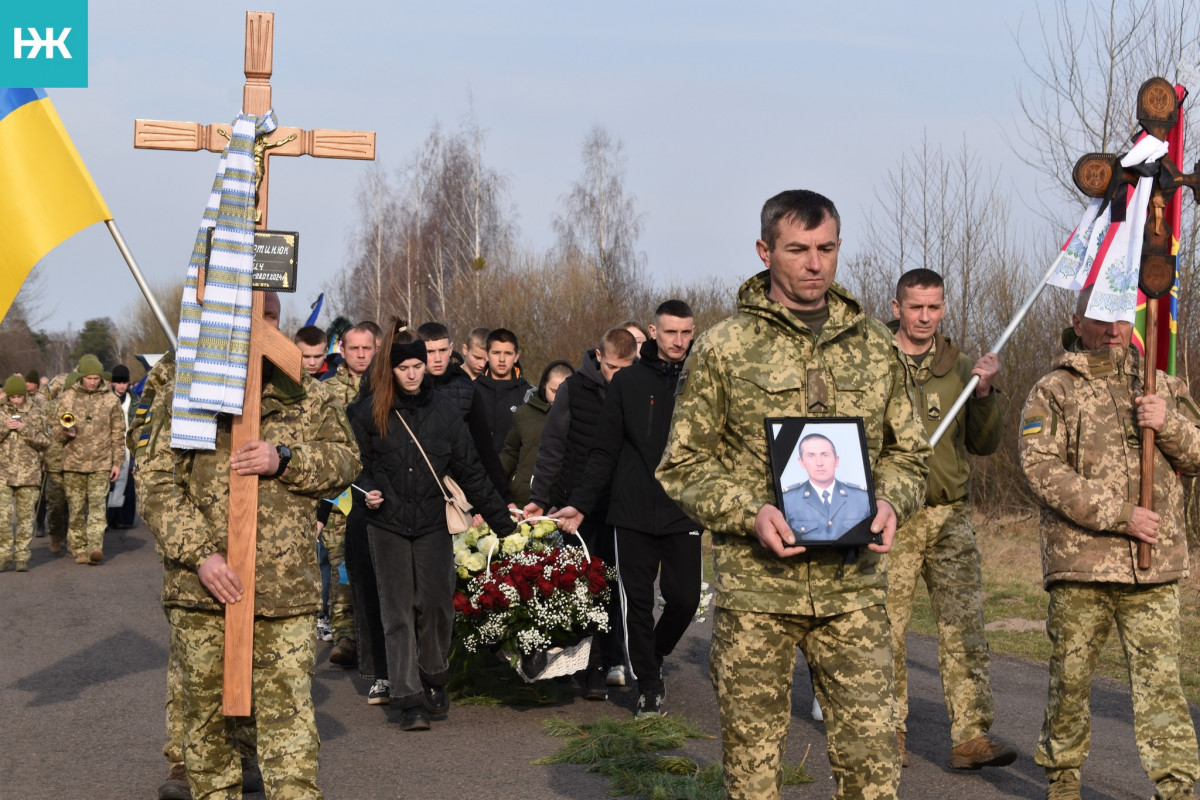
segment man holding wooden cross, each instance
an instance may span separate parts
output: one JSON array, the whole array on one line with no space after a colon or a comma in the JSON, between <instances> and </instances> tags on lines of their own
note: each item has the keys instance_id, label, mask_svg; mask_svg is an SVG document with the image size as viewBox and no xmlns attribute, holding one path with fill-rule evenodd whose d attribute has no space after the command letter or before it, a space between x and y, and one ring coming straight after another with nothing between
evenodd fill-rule
<instances>
[{"instance_id":1,"label":"man holding wooden cross","mask_svg":"<svg viewBox=\"0 0 1200 800\"><path fill-rule=\"evenodd\" d=\"M1200 773L1195 732L1180 681L1180 579L1188 574L1188 558L1181 476L1200 475L1200 413L1183 380L1158 373L1158 394L1143 394L1143 360L1130 345L1131 325L1127 322L1106 322L1086 316L1091 287L1082 291L1053 370L1034 385L1024 408L1019 445L1021 464L1030 488L1043 505L1040 532L1045 589L1050 593L1047 627L1051 647L1049 698L1035 759L1046 770L1049 800L1080 800L1080 769L1090 747L1089 690L1099 651L1115 626L1124 650L1133 688L1134 727L1141 761L1161 800L1191 799ZM1154 509L1138 505L1139 432L1143 427L1155 431ZM1137 545L1142 542L1154 545L1150 568L1137 569Z\"/></svg>"}]
</instances>

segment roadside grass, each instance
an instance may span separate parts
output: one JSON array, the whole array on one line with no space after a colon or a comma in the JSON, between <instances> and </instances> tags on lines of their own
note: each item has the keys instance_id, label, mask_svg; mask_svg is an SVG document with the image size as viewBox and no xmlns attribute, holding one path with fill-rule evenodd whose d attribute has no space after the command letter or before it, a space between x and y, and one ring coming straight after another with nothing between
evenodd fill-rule
<instances>
[{"instance_id":1,"label":"roadside grass","mask_svg":"<svg viewBox=\"0 0 1200 800\"><path fill-rule=\"evenodd\" d=\"M1030 511L994 517L975 515L974 524L982 557L985 622L991 652L1047 662L1050 654L1049 642L1044 629L1048 597L1043 588L1036 513ZM1200 703L1200 614L1194 613L1200 606L1200 578L1193 569L1193 576L1181 582L1181 679L1190 703ZM1128 685L1126 663L1115 627L1102 648L1096 673ZM924 583L919 581L910 631L936 636L936 627Z\"/></svg>"}]
</instances>

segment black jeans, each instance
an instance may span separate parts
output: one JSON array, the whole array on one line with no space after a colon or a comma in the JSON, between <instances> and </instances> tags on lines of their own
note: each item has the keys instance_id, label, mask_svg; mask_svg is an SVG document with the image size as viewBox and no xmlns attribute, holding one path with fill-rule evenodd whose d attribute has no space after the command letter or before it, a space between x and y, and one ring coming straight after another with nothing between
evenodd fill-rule
<instances>
[{"instance_id":1,"label":"black jeans","mask_svg":"<svg viewBox=\"0 0 1200 800\"><path fill-rule=\"evenodd\" d=\"M376 580L376 573L368 541L367 525L362 506L356 504L348 517L345 541L345 563L351 587L359 673L370 681L388 676L388 665L385 647L385 640Z\"/></svg>"},{"instance_id":2,"label":"black jeans","mask_svg":"<svg viewBox=\"0 0 1200 800\"><path fill-rule=\"evenodd\" d=\"M375 566L386 646L388 670L392 698L401 709L422 705L424 685L439 686L446 682L454 616L453 598L455 577L451 536L444 532L410 538L368 525L368 537Z\"/></svg>"},{"instance_id":3,"label":"black jeans","mask_svg":"<svg viewBox=\"0 0 1200 800\"><path fill-rule=\"evenodd\" d=\"M612 667L625 664L623 621L620 608L620 592L615 580L610 584L609 621L610 632L594 636L589 658L589 669L598 666ZM616 561L614 531L613 527L602 522L593 522L586 517L578 530L591 555L604 561L606 567L616 568ZM574 536L564 536L566 544L579 544ZM602 515L594 515L596 520L602 519Z\"/></svg>"},{"instance_id":4,"label":"black jeans","mask_svg":"<svg viewBox=\"0 0 1200 800\"><path fill-rule=\"evenodd\" d=\"M661 661L671 653L688 628L699 604L701 576L701 532L653 535L625 528L616 528L616 556L620 580L621 605L626 635L625 644L633 674L641 693L662 693ZM654 618L656 576L665 605L656 625Z\"/></svg>"}]
</instances>

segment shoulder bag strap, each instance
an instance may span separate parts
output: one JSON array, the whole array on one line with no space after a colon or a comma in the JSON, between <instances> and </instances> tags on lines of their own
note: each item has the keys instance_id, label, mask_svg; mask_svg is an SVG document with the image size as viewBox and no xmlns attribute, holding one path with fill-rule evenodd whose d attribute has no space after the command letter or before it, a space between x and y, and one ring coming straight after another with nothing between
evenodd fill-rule
<instances>
[{"instance_id":1,"label":"shoulder bag strap","mask_svg":"<svg viewBox=\"0 0 1200 800\"><path fill-rule=\"evenodd\" d=\"M435 478L435 482L443 495L444 500L448 503L453 502L453 498L449 496L444 487L440 478L434 469L419 441L400 413L398 409L393 409L396 415L400 420L408 432Z\"/></svg>"}]
</instances>

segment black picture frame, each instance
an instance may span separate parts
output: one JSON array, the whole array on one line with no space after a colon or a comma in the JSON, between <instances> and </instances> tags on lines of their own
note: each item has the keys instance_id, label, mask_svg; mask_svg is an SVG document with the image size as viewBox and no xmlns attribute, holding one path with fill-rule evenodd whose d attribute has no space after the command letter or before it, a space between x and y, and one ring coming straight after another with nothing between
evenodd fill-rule
<instances>
[{"instance_id":1,"label":"black picture frame","mask_svg":"<svg viewBox=\"0 0 1200 800\"><path fill-rule=\"evenodd\" d=\"M855 547L882 543L881 535L870 532L870 525L877 512L873 477L863 422L861 417L768 417L764 421L777 505L783 513L798 545L809 547ZM818 473L820 480L831 480L825 487L830 494L828 507L822 499L820 485L814 483L802 460L801 447L803 442L814 473ZM830 448L834 464L829 468Z\"/></svg>"}]
</instances>

